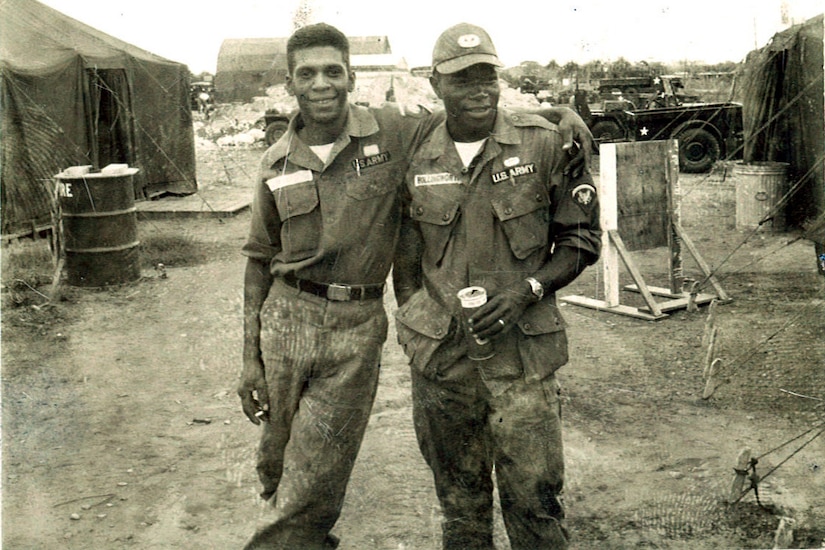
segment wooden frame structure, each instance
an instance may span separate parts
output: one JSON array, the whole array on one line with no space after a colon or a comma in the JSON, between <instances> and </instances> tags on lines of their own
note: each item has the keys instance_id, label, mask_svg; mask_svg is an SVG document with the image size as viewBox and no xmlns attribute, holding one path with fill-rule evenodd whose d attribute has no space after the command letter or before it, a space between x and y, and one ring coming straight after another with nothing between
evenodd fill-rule
<instances>
[{"instance_id":1,"label":"wooden frame structure","mask_svg":"<svg viewBox=\"0 0 825 550\"><path fill-rule=\"evenodd\" d=\"M601 261L603 273L604 300L574 295L561 297L562 302L646 320L657 320L667 317L669 311L694 308L712 301L729 302L729 298L680 224L680 192L678 180L678 144L676 140L601 144L600 149L600 221L603 232ZM648 286L630 254L630 249L641 249L668 246L668 287ZM683 276L682 247L687 249L716 293L701 293L697 291L698 282L694 281L690 288L684 288L692 281ZM635 307L620 303L619 268L620 259L636 284L625 286L623 290L640 293L647 306ZM620 233L620 225L623 233L630 235L631 246L627 246ZM668 299L657 303L656 296Z\"/></svg>"}]
</instances>

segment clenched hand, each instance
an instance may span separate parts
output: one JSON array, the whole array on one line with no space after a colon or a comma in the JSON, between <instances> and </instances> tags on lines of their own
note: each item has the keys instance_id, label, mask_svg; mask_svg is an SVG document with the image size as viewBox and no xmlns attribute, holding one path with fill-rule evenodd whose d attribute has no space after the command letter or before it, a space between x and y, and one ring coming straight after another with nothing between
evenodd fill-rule
<instances>
[{"instance_id":1,"label":"clenched hand","mask_svg":"<svg viewBox=\"0 0 825 550\"><path fill-rule=\"evenodd\" d=\"M247 418L255 425L259 425L262 419L266 421L270 407L268 389L265 377L263 362L259 359L245 359L237 391L241 401L243 411Z\"/></svg>"}]
</instances>

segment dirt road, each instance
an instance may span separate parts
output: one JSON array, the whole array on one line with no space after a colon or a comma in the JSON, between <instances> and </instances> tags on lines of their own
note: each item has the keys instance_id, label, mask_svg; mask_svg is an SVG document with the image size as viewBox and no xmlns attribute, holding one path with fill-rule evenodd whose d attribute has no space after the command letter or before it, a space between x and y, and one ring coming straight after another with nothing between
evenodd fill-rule
<instances>
[{"instance_id":1,"label":"dirt road","mask_svg":"<svg viewBox=\"0 0 825 550\"><path fill-rule=\"evenodd\" d=\"M819 437L787 460L814 432L773 452L768 452L823 422L825 387L825 311L822 282L814 268L812 248L805 240L786 245L792 234L757 236L724 261L745 235L733 229L731 181L684 176L684 223L708 261L715 265L725 261L723 285L734 301L718 308L719 352L727 382L708 400L702 400L701 339L707 311L675 313L665 320L646 322L571 306L562 306L570 326L571 362L559 372L564 391L565 442L568 467L566 501L575 548L770 548L781 515L794 518L794 547L821 548L825 537L825 437ZM209 249L210 260L195 266L167 266L167 279L149 270L139 282L108 290L67 289L66 300L46 310L3 311L3 545L9 549L67 548L214 549L238 548L269 513L258 498L253 459L258 430L243 417L234 389L240 362L243 261L238 251L246 232L248 213L224 221L140 222L140 233L177 231ZM385 348L378 398L335 533L342 539L341 549L437 549L440 541L438 509L431 478L414 442L407 367L392 332ZM738 452L751 446L762 475L779 466L758 484L761 509L750 492L736 507L724 504ZM655 279L666 274L665 250L634 253L641 270ZM601 286L601 269L595 266L573 284L568 293L594 295ZM260 151L241 163L249 170Z\"/></svg>"}]
</instances>

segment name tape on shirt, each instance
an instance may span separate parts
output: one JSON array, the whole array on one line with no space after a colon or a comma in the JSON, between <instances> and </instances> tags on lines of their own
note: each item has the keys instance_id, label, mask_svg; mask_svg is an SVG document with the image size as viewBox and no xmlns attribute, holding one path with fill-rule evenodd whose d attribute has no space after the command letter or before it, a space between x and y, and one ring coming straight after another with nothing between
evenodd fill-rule
<instances>
[{"instance_id":1,"label":"name tape on shirt","mask_svg":"<svg viewBox=\"0 0 825 550\"><path fill-rule=\"evenodd\" d=\"M492 174L492 182L497 183L515 178L519 176L536 173L536 166L534 162L515 166L513 166L507 169Z\"/></svg>"},{"instance_id":2,"label":"name tape on shirt","mask_svg":"<svg viewBox=\"0 0 825 550\"><path fill-rule=\"evenodd\" d=\"M419 174L415 175L414 184L416 187L434 185L457 184L462 184L461 179L450 173L427 174Z\"/></svg>"},{"instance_id":3,"label":"name tape on shirt","mask_svg":"<svg viewBox=\"0 0 825 550\"><path fill-rule=\"evenodd\" d=\"M289 186L301 183L308 182L313 180L313 176L311 170L300 170L289 174L278 176L266 180L267 185L272 192Z\"/></svg>"},{"instance_id":4,"label":"name tape on shirt","mask_svg":"<svg viewBox=\"0 0 825 550\"><path fill-rule=\"evenodd\" d=\"M392 159L389 151L381 152L376 152L375 154L369 155L368 147L365 147L363 152L369 156L361 158L353 159L352 164L354 169L359 170L386 163Z\"/></svg>"}]
</instances>

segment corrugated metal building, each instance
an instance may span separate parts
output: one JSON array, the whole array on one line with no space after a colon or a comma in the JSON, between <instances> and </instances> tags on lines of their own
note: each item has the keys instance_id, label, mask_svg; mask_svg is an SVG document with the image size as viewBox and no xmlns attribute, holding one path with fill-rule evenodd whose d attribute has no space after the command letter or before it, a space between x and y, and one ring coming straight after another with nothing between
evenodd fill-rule
<instances>
[{"instance_id":1,"label":"corrugated metal building","mask_svg":"<svg viewBox=\"0 0 825 550\"><path fill-rule=\"evenodd\" d=\"M288 38L245 38L224 40L219 51L215 80L216 94L220 102L249 102L253 97L264 95L267 88L284 82L287 71L286 46ZM368 36L364 37L349 37L351 56L378 55L386 55L392 53L389 41L386 36Z\"/></svg>"}]
</instances>

